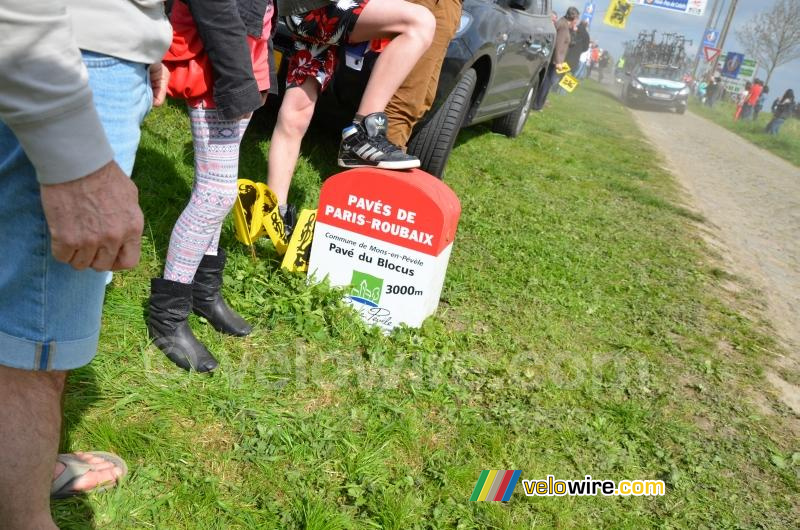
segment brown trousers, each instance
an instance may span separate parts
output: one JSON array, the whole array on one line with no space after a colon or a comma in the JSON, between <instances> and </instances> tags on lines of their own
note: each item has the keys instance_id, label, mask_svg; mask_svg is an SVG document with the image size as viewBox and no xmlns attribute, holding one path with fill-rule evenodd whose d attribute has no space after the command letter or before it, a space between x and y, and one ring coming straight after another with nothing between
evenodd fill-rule
<instances>
[{"instance_id":1,"label":"brown trousers","mask_svg":"<svg viewBox=\"0 0 800 530\"><path fill-rule=\"evenodd\" d=\"M436 16L436 29L432 44L421 58L390 101L385 110L389 121L387 137L393 143L402 147L406 146L414 126L432 105L436 94L442 63L450 42L459 26L463 0L407 0L426 7Z\"/></svg>"}]
</instances>

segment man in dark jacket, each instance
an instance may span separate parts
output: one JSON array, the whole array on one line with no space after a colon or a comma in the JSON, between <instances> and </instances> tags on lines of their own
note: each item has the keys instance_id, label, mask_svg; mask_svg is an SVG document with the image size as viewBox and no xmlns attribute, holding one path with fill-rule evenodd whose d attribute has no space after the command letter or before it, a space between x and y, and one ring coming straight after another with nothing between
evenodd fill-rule
<instances>
[{"instance_id":1,"label":"man in dark jacket","mask_svg":"<svg viewBox=\"0 0 800 530\"><path fill-rule=\"evenodd\" d=\"M574 7L570 7L564 16L560 19L556 25L556 38L555 49L551 61L541 85L538 91L532 108L535 110L542 110L546 101L547 97L552 86L558 78L556 70L564 66L571 39L571 30L575 28L579 19L579 13L578 9Z\"/></svg>"},{"instance_id":2,"label":"man in dark jacket","mask_svg":"<svg viewBox=\"0 0 800 530\"><path fill-rule=\"evenodd\" d=\"M577 29L571 33L571 42L565 60L573 72L578 70L581 55L589 48L591 40L588 30L588 20L583 20L578 25Z\"/></svg>"}]
</instances>

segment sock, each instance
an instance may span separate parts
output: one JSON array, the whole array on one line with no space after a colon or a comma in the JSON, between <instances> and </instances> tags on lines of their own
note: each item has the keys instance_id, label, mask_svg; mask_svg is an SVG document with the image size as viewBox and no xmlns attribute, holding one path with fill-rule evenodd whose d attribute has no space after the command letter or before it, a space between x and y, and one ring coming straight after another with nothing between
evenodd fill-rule
<instances>
[{"instance_id":1,"label":"sock","mask_svg":"<svg viewBox=\"0 0 800 530\"><path fill-rule=\"evenodd\" d=\"M353 123L359 123L363 122L363 121L366 116L359 114L355 114L354 118L353 119Z\"/></svg>"},{"instance_id":2,"label":"sock","mask_svg":"<svg viewBox=\"0 0 800 530\"><path fill-rule=\"evenodd\" d=\"M284 218L288 210L288 205L286 204L281 204L283 205L278 205L278 209L281 216Z\"/></svg>"}]
</instances>

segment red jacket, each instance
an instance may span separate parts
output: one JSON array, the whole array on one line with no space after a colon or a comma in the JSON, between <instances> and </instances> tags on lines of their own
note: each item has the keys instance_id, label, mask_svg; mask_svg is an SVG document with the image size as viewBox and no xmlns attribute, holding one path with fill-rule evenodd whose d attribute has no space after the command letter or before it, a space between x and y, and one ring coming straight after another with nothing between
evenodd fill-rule
<instances>
[{"instance_id":1,"label":"red jacket","mask_svg":"<svg viewBox=\"0 0 800 530\"><path fill-rule=\"evenodd\" d=\"M747 102L748 105L754 107L762 93L763 89L763 86L759 84L754 84L751 88Z\"/></svg>"}]
</instances>

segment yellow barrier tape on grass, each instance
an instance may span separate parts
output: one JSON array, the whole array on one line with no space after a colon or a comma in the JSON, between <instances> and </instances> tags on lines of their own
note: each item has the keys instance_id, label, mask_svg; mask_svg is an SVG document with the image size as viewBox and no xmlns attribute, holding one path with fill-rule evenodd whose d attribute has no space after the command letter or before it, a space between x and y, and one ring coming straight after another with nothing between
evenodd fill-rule
<instances>
[{"instance_id":1,"label":"yellow barrier tape on grass","mask_svg":"<svg viewBox=\"0 0 800 530\"><path fill-rule=\"evenodd\" d=\"M307 272L311 246L317 215L317 210L303 209L300 214L282 263L282 268L289 270L291 272Z\"/></svg>"},{"instance_id":2,"label":"yellow barrier tape on grass","mask_svg":"<svg viewBox=\"0 0 800 530\"><path fill-rule=\"evenodd\" d=\"M556 72L557 74L562 75L567 73L571 71L571 67L566 63L562 63L562 67L557 67Z\"/></svg>"},{"instance_id":3,"label":"yellow barrier tape on grass","mask_svg":"<svg viewBox=\"0 0 800 530\"><path fill-rule=\"evenodd\" d=\"M263 224L263 195L259 190L257 184L247 179L238 179L238 194L234 209L234 218L235 234L237 239L244 244L252 246L262 230Z\"/></svg>"},{"instance_id":4,"label":"yellow barrier tape on grass","mask_svg":"<svg viewBox=\"0 0 800 530\"><path fill-rule=\"evenodd\" d=\"M270 212L277 207L277 198L274 192L264 183L258 182L256 186L262 198L262 223L257 237L268 235L265 224L269 218Z\"/></svg>"},{"instance_id":5,"label":"yellow barrier tape on grass","mask_svg":"<svg viewBox=\"0 0 800 530\"><path fill-rule=\"evenodd\" d=\"M289 240L285 237L285 227L277 206L270 211L268 216L264 221L264 226L276 250L279 255L284 255L289 244Z\"/></svg>"}]
</instances>

